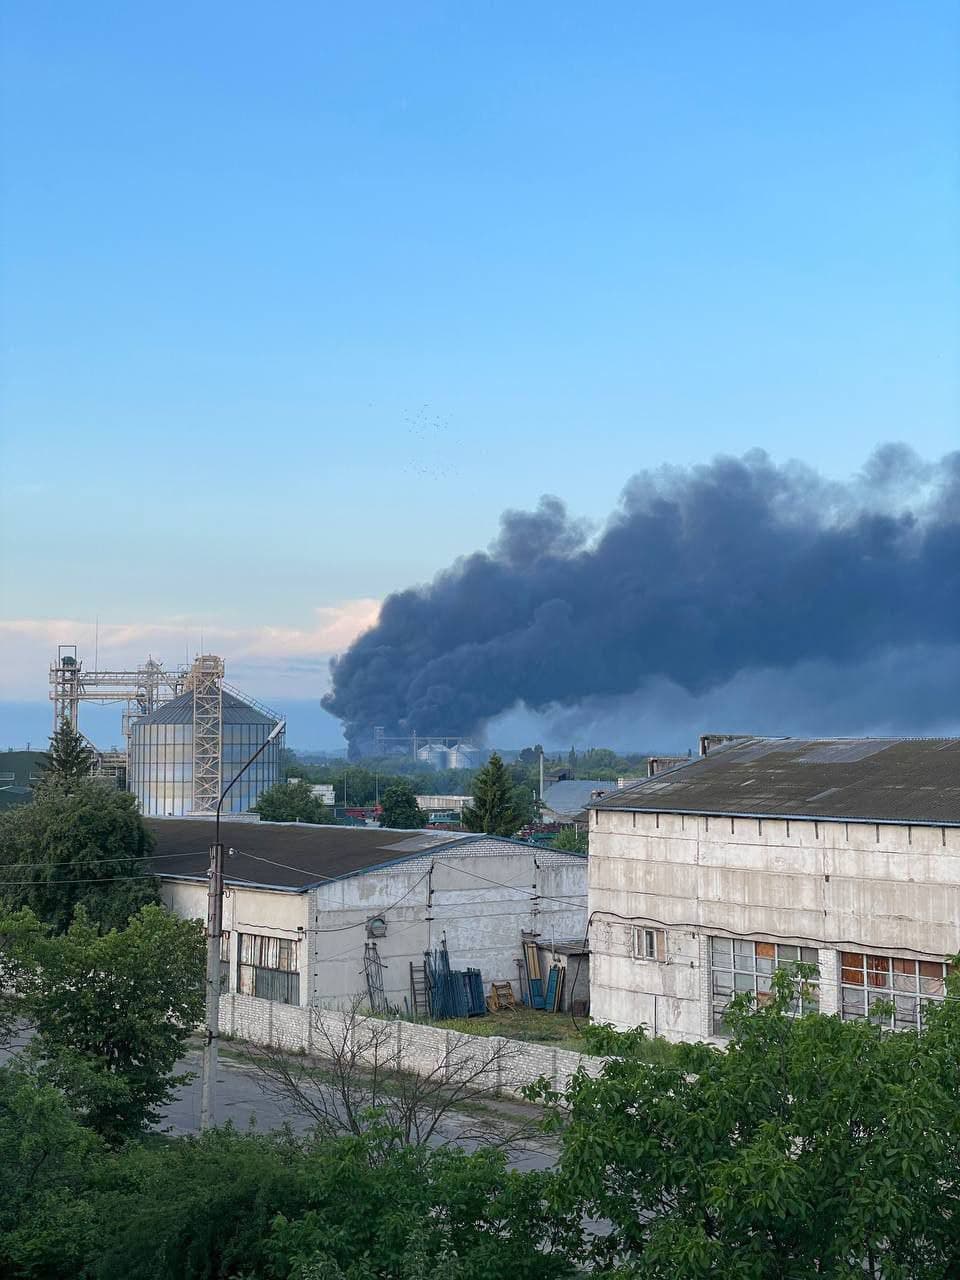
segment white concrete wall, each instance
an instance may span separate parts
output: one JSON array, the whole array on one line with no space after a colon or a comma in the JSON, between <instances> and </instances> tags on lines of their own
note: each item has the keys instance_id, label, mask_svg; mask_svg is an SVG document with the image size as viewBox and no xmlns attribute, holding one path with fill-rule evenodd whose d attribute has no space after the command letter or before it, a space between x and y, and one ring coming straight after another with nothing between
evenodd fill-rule
<instances>
[{"instance_id":1,"label":"white concrete wall","mask_svg":"<svg viewBox=\"0 0 960 1280\"><path fill-rule=\"evenodd\" d=\"M308 948L307 937L309 898L306 892L287 892L226 886L223 913L223 929L229 933L231 989L237 989L237 939L240 932L299 940L300 1004L306 1005L308 1001ZM206 921L207 911L207 884L161 878L161 897L166 906L181 917Z\"/></svg>"},{"instance_id":2,"label":"white concrete wall","mask_svg":"<svg viewBox=\"0 0 960 1280\"><path fill-rule=\"evenodd\" d=\"M593 1018L623 1027L640 1024L676 1040L710 1036L709 970L706 961L706 939L713 934L802 944L820 947L822 1006L826 1012L836 1008L837 953L842 949L943 958L960 948L960 829L883 824L687 816L598 810L593 813L590 829L589 906L591 917L591 1011ZM631 928L634 924L665 928L666 962L634 959Z\"/></svg>"},{"instance_id":3,"label":"white concrete wall","mask_svg":"<svg viewBox=\"0 0 960 1280\"><path fill-rule=\"evenodd\" d=\"M510 980L516 983L521 931L537 932L547 940L582 937L586 927L586 859L491 840L424 856L340 880L311 891L311 1001L331 1008L366 990L362 961L367 919L380 914L387 920L386 936L375 939L384 966L385 997L402 1010L409 993L411 963L422 965L424 952L439 946L445 934L453 968L479 967L486 991L493 980Z\"/></svg>"},{"instance_id":4,"label":"white concrete wall","mask_svg":"<svg viewBox=\"0 0 960 1280\"><path fill-rule=\"evenodd\" d=\"M378 1051L383 1054L382 1028L390 1028L389 1042L397 1069L417 1073L433 1073L441 1062L449 1063L452 1076L458 1069L466 1075L479 1066L491 1063L490 1089L518 1096L522 1087L545 1075L557 1088L564 1088L580 1065L591 1075L600 1075L605 1059L542 1045L496 1037L481 1037L399 1020L388 1022L358 1017L353 1028L361 1044L366 1042L365 1026L376 1027ZM243 995L222 996L220 1007L221 1034L240 1040L323 1056L328 1037L335 1043L342 1043L349 1019L338 1010L307 1010ZM318 1022L327 1026L327 1036L318 1026Z\"/></svg>"}]
</instances>

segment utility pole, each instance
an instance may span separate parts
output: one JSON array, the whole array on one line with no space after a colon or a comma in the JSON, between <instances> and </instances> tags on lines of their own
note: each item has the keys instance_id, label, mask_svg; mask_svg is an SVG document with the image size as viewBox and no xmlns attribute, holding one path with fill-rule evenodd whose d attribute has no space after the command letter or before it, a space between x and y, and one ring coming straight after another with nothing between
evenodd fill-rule
<instances>
[{"instance_id":1,"label":"utility pole","mask_svg":"<svg viewBox=\"0 0 960 1280\"><path fill-rule=\"evenodd\" d=\"M218 805L215 842L210 845L210 859L207 920L207 944L205 1010L207 1036L203 1054L201 1092L201 1109L200 1126L203 1131L215 1124L215 1083L218 1066L220 981L223 895L223 847L219 839L219 809Z\"/></svg>"},{"instance_id":2,"label":"utility pole","mask_svg":"<svg viewBox=\"0 0 960 1280\"><path fill-rule=\"evenodd\" d=\"M205 999L206 1037L202 1060L201 1103L200 1128L204 1130L216 1125L216 1083L219 1043L220 957L224 890L223 879L223 847L220 841L220 824L223 801L238 780L263 752L284 730L286 721L280 720L274 726L267 738L241 768L221 794L216 809L214 842L210 845L210 857L207 924L207 950Z\"/></svg>"}]
</instances>

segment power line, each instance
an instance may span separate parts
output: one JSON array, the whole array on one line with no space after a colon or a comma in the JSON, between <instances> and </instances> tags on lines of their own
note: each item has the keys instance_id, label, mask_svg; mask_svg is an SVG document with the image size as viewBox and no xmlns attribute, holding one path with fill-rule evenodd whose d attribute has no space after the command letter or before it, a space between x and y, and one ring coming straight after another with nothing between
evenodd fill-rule
<instances>
[{"instance_id":1,"label":"power line","mask_svg":"<svg viewBox=\"0 0 960 1280\"><path fill-rule=\"evenodd\" d=\"M433 863L431 866L402 896L389 906L382 908L372 908L379 914L391 911L407 898L423 881L429 877L433 869ZM339 933L360 927L366 927L367 919L352 924L329 929L316 927L309 927L307 933Z\"/></svg>"},{"instance_id":2,"label":"power line","mask_svg":"<svg viewBox=\"0 0 960 1280\"><path fill-rule=\"evenodd\" d=\"M156 879L157 877L150 873L142 873L123 876L117 876L90 878L63 878L53 881L52 885L75 884L91 884L139 879ZM0 875L0 887L11 886L37 886L38 882L34 880L5 880Z\"/></svg>"},{"instance_id":3,"label":"power line","mask_svg":"<svg viewBox=\"0 0 960 1280\"><path fill-rule=\"evenodd\" d=\"M122 862L136 862L141 861L150 863L162 859L200 856L192 853L171 853L164 855L120 855L112 857L102 857L91 860L97 863ZM6 869L19 868L52 868L77 865L78 859L56 863L40 862L16 862L0 864L0 872Z\"/></svg>"}]
</instances>

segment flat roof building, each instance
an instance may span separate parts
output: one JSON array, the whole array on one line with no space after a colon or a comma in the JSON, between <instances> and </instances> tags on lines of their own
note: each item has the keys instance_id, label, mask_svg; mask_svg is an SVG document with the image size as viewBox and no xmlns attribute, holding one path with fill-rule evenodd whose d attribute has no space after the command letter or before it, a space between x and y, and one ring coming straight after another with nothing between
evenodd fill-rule
<instances>
[{"instance_id":1,"label":"flat roof building","mask_svg":"<svg viewBox=\"0 0 960 1280\"><path fill-rule=\"evenodd\" d=\"M947 958L960 950L960 739L724 739L714 736L702 757L599 799L591 808L589 886L592 1013L623 1028L640 1024L671 1039L708 1039L725 1036L724 1010L735 992L751 991L761 1003L769 994L773 969L802 962L817 966L817 979L809 984L804 1003L846 1018L866 1017L880 1000L891 1002L890 1026L919 1027L927 1001L943 998Z\"/></svg>"}]
</instances>

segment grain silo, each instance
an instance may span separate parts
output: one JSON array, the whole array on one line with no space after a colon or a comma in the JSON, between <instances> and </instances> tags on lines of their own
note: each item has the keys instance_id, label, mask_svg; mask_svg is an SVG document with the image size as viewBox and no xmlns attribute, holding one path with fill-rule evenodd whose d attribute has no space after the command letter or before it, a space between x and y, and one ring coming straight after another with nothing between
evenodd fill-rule
<instances>
[{"instance_id":1,"label":"grain silo","mask_svg":"<svg viewBox=\"0 0 960 1280\"><path fill-rule=\"evenodd\" d=\"M278 725L278 717L222 685L223 662L210 654L194 662L186 692L131 723L127 786L137 797L142 814L154 816L181 816L193 813L214 813L222 791ZM230 791L223 804L223 812L245 812L253 808L262 792L281 781L282 732L272 742Z\"/></svg>"}]
</instances>

